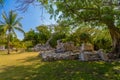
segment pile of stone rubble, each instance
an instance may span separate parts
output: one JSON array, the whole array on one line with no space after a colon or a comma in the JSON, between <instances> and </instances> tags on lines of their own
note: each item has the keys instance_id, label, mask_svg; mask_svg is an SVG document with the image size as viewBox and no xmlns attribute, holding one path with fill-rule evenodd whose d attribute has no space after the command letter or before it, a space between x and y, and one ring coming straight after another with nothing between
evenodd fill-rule
<instances>
[{"instance_id":1,"label":"pile of stone rubble","mask_svg":"<svg viewBox=\"0 0 120 80\"><path fill-rule=\"evenodd\" d=\"M108 59L107 55L101 50L97 50L99 51L93 52L84 51L79 54L79 60L84 61L95 61L100 60L107 61Z\"/></svg>"},{"instance_id":2,"label":"pile of stone rubble","mask_svg":"<svg viewBox=\"0 0 120 80\"><path fill-rule=\"evenodd\" d=\"M55 53L55 51L42 51L40 54L41 58L42 56L43 61L49 61L62 60L71 60L78 59L79 53L78 52L74 53L70 51L62 53Z\"/></svg>"},{"instance_id":3,"label":"pile of stone rubble","mask_svg":"<svg viewBox=\"0 0 120 80\"><path fill-rule=\"evenodd\" d=\"M53 49L49 50L48 49L44 50L41 50L40 52L40 56L41 56L43 61L48 61L63 60L71 60L78 59L82 61L91 61L102 60L107 61L108 59L107 55L101 50L97 51L94 51L93 45L89 44L82 44L82 45L80 49L75 47L73 43L72 42L62 43L61 41L57 41L58 46L57 44L56 49L52 50Z\"/></svg>"},{"instance_id":4,"label":"pile of stone rubble","mask_svg":"<svg viewBox=\"0 0 120 80\"><path fill-rule=\"evenodd\" d=\"M40 53L40 57L41 56L43 61L48 61L63 60L73 60L77 59L83 61L95 61L102 60L107 61L108 59L107 55L100 50L96 52L87 52L89 51L77 52L73 53L72 51L68 51L63 53L54 53L56 52L51 50L49 51L43 51Z\"/></svg>"}]
</instances>

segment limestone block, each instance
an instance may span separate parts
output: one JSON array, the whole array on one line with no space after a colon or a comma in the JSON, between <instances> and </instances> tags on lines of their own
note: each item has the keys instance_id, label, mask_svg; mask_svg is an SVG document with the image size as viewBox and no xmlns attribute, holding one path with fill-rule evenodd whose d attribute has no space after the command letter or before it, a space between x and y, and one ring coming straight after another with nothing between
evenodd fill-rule
<instances>
[{"instance_id":1,"label":"limestone block","mask_svg":"<svg viewBox=\"0 0 120 80\"><path fill-rule=\"evenodd\" d=\"M66 51L71 51L76 50L76 46L75 48L74 43L70 42L68 42L64 43L65 52Z\"/></svg>"},{"instance_id":2,"label":"limestone block","mask_svg":"<svg viewBox=\"0 0 120 80\"><path fill-rule=\"evenodd\" d=\"M100 59L99 55L95 53L89 52L83 51L85 52L83 52L79 55L79 59L83 61L89 61L100 60Z\"/></svg>"},{"instance_id":3,"label":"limestone block","mask_svg":"<svg viewBox=\"0 0 120 80\"><path fill-rule=\"evenodd\" d=\"M88 43L83 43L81 47L81 50L84 51L94 51L94 48L92 44Z\"/></svg>"},{"instance_id":4,"label":"limestone block","mask_svg":"<svg viewBox=\"0 0 120 80\"><path fill-rule=\"evenodd\" d=\"M102 60L107 61L108 59L107 55L101 50L103 49L101 49L96 53L98 53Z\"/></svg>"},{"instance_id":5,"label":"limestone block","mask_svg":"<svg viewBox=\"0 0 120 80\"><path fill-rule=\"evenodd\" d=\"M69 51L64 53L56 53L52 51L44 51L40 53L42 58L44 61L48 61L59 60L68 59L72 60L78 58L78 54L80 53L73 53Z\"/></svg>"},{"instance_id":6,"label":"limestone block","mask_svg":"<svg viewBox=\"0 0 120 80\"><path fill-rule=\"evenodd\" d=\"M81 53L79 56L79 58L80 60L85 61L85 58L84 53Z\"/></svg>"}]
</instances>

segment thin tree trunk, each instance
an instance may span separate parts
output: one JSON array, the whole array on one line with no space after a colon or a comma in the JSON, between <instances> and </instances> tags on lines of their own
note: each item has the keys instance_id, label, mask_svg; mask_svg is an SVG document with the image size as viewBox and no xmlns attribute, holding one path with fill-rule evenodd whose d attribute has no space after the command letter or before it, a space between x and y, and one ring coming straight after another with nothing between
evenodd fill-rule
<instances>
[{"instance_id":1,"label":"thin tree trunk","mask_svg":"<svg viewBox=\"0 0 120 80\"><path fill-rule=\"evenodd\" d=\"M112 51L111 58L120 58L120 32L119 28L115 27L115 25L114 24L110 24L109 26L108 24L108 29L109 29L112 40Z\"/></svg>"},{"instance_id":2,"label":"thin tree trunk","mask_svg":"<svg viewBox=\"0 0 120 80\"><path fill-rule=\"evenodd\" d=\"M10 30L8 33L7 42L7 46L8 54L10 54Z\"/></svg>"}]
</instances>

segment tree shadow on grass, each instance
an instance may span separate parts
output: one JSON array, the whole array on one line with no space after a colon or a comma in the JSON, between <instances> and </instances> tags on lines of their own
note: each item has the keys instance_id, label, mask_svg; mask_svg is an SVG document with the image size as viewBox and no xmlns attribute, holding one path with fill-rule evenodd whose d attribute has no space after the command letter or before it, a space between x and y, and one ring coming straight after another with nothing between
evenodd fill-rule
<instances>
[{"instance_id":1,"label":"tree shadow on grass","mask_svg":"<svg viewBox=\"0 0 120 80\"><path fill-rule=\"evenodd\" d=\"M27 57L27 59L17 59L17 61L22 61L23 63L27 62L40 61L42 60L37 56L35 57Z\"/></svg>"},{"instance_id":2,"label":"tree shadow on grass","mask_svg":"<svg viewBox=\"0 0 120 80\"><path fill-rule=\"evenodd\" d=\"M38 58L33 57L29 57L23 61L24 63L27 62L34 62L30 65L25 65L13 66L9 66L5 68L1 73L0 71L0 80L120 80L120 73L115 71L114 69L118 70L117 69L117 68L120 69L120 62L110 62L112 63L106 62L101 62L103 61L97 62L82 62L75 60L66 60L50 62L43 62L38 60L41 60L37 57Z\"/></svg>"}]
</instances>

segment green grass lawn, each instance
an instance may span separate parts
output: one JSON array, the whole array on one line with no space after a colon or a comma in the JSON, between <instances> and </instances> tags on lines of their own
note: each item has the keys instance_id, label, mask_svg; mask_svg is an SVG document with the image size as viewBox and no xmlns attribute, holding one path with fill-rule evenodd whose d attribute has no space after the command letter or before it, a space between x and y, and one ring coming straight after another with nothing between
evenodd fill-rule
<instances>
[{"instance_id":1,"label":"green grass lawn","mask_svg":"<svg viewBox=\"0 0 120 80\"><path fill-rule=\"evenodd\" d=\"M0 57L0 80L120 80L120 62L87 62L83 62L76 60L66 60L62 61L46 62L42 62L37 52L27 52L29 53L25 53L15 54L7 55L1 54Z\"/></svg>"}]
</instances>

